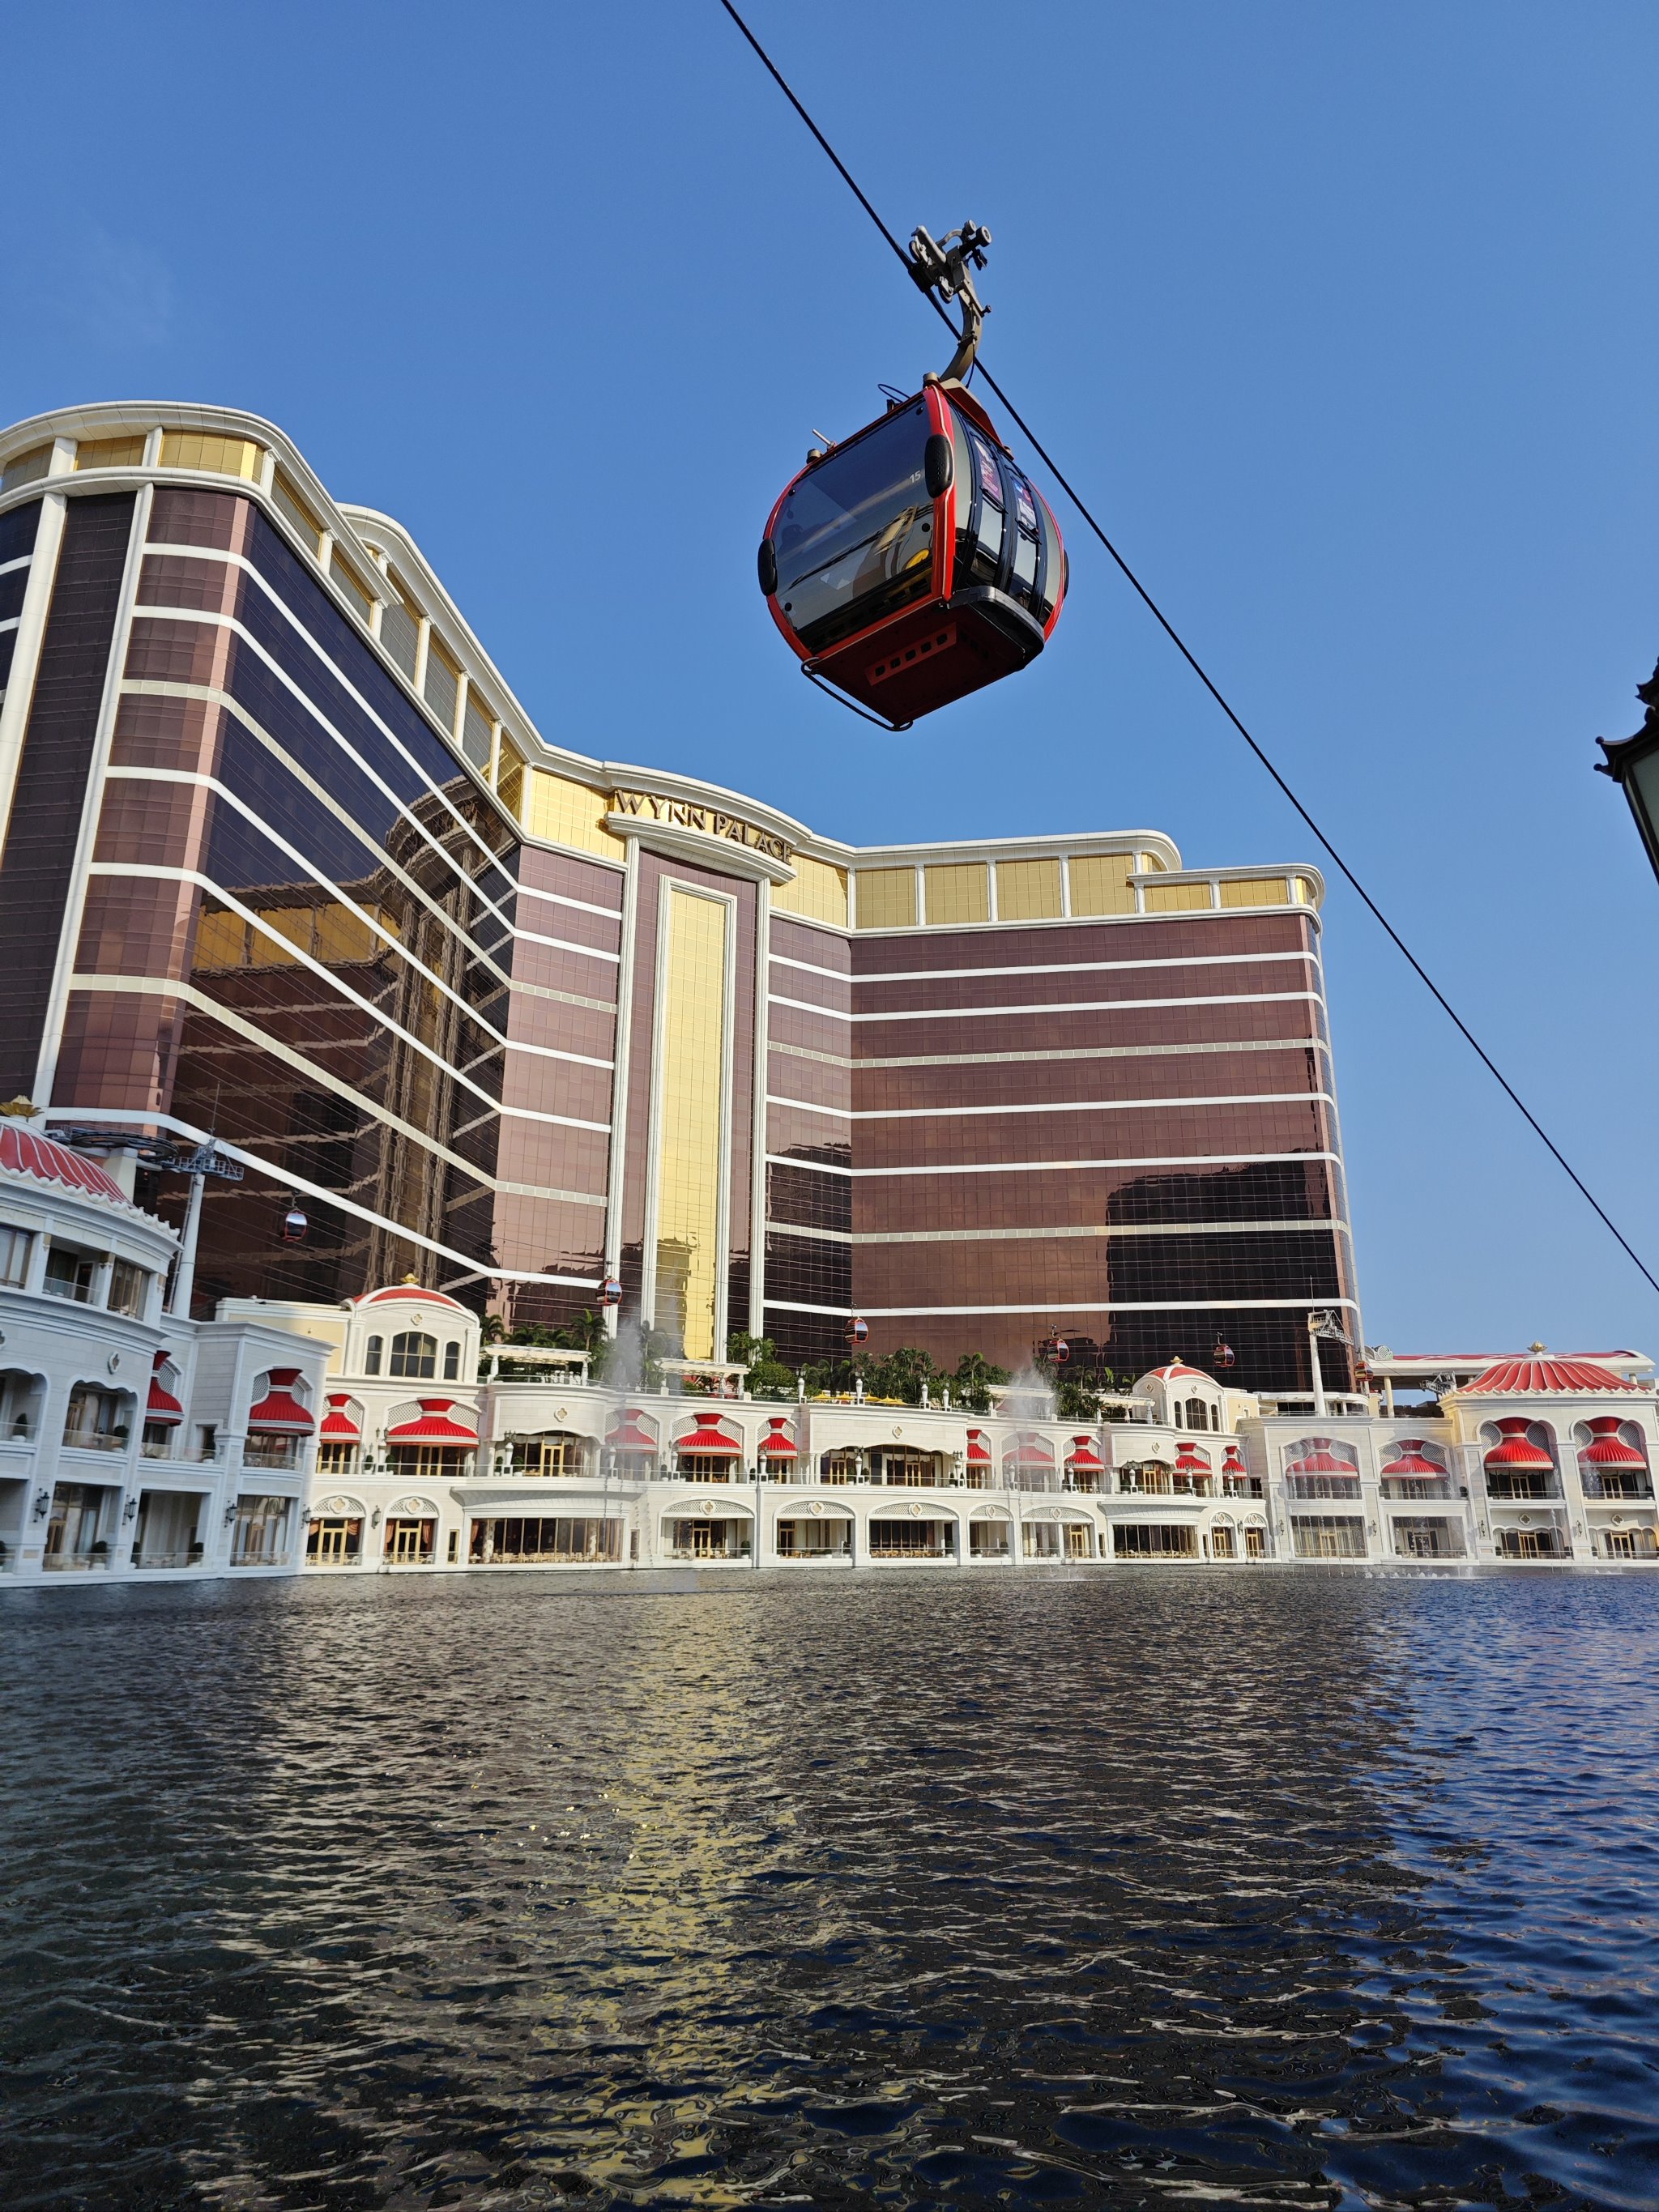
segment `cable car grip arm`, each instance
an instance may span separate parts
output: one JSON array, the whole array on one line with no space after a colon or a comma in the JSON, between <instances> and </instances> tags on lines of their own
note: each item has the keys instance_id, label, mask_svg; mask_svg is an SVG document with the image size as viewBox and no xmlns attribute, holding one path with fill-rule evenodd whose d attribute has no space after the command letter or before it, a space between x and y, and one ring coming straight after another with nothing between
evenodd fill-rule
<instances>
[{"instance_id":1,"label":"cable car grip arm","mask_svg":"<svg viewBox=\"0 0 1659 2212\"><path fill-rule=\"evenodd\" d=\"M958 229L948 233L937 243L924 227L918 226L908 241L908 264L914 281L923 292L937 293L942 303L960 302L963 325L956 351L939 380L945 383L961 383L972 369L988 307L978 299L971 270L986 266L986 251L993 241L989 229L966 221Z\"/></svg>"}]
</instances>

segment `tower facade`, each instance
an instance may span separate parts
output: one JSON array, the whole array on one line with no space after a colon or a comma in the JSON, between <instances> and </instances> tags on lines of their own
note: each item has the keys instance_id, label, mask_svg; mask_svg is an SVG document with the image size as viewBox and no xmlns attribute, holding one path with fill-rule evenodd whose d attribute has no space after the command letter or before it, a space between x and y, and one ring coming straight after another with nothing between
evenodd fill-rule
<instances>
[{"instance_id":1,"label":"tower facade","mask_svg":"<svg viewBox=\"0 0 1659 2212\"><path fill-rule=\"evenodd\" d=\"M1306 1382L1310 1307L1336 1310L1359 1337L1320 951L1319 875L1300 864L1186 870L1171 840L1152 830L856 849L692 776L599 761L542 737L408 533L386 515L337 503L280 429L230 410L108 406L64 411L0 433L0 1097L27 1094L62 1128L146 1140L144 1200L178 1220L185 1186L165 1164L210 1134L245 1174L206 1186L194 1287L200 1311L227 1296L335 1301L406 1275L518 1322L568 1320L615 1273L633 1310L688 1359L719 1361L733 1330L770 1335L791 1358L839 1352L848 1313L863 1313L874 1351L905 1343L1018 1365L1056 1328L1122 1372L1231 1347L1239 1383L1292 1390ZM1327 1382L1351 1385L1346 1351L1327 1346ZM280 1233L296 1205L309 1224L300 1244Z\"/></svg>"}]
</instances>

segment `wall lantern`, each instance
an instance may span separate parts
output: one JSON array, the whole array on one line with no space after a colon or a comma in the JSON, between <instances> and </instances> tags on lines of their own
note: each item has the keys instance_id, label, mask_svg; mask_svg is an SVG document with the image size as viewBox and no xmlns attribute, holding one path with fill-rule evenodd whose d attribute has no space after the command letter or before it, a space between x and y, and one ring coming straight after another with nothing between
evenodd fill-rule
<instances>
[{"instance_id":1,"label":"wall lantern","mask_svg":"<svg viewBox=\"0 0 1659 2212\"><path fill-rule=\"evenodd\" d=\"M37 1493L33 1508L33 1517L38 1520L45 1518L50 1509L51 1498L49 1492L43 1487Z\"/></svg>"},{"instance_id":2,"label":"wall lantern","mask_svg":"<svg viewBox=\"0 0 1659 2212\"><path fill-rule=\"evenodd\" d=\"M1618 741L1597 740L1607 757L1595 766L1621 786L1651 866L1659 875L1659 668L1656 665L1653 676L1637 688L1637 696L1646 709L1643 726L1629 738Z\"/></svg>"}]
</instances>

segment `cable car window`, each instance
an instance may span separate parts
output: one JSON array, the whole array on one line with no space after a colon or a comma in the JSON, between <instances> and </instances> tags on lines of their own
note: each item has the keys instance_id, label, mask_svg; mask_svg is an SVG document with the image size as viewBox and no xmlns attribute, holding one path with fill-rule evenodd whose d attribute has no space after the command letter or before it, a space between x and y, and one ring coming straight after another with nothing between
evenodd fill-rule
<instances>
[{"instance_id":1,"label":"cable car window","mask_svg":"<svg viewBox=\"0 0 1659 2212\"><path fill-rule=\"evenodd\" d=\"M1000 471L995 456L984 441L970 431L969 436L975 455L981 492L1000 507L1005 503Z\"/></svg>"},{"instance_id":2,"label":"cable car window","mask_svg":"<svg viewBox=\"0 0 1659 2212\"><path fill-rule=\"evenodd\" d=\"M916 407L885 422L802 478L784 505L773 536L779 574L777 598L807 650L817 652L926 594L932 580L932 502L925 489L924 461L927 422L925 408Z\"/></svg>"},{"instance_id":3,"label":"cable car window","mask_svg":"<svg viewBox=\"0 0 1659 2212\"><path fill-rule=\"evenodd\" d=\"M1030 488L1023 478L1015 477L1018 517L1020 527L1035 538L1038 534L1039 526L1036 508Z\"/></svg>"}]
</instances>

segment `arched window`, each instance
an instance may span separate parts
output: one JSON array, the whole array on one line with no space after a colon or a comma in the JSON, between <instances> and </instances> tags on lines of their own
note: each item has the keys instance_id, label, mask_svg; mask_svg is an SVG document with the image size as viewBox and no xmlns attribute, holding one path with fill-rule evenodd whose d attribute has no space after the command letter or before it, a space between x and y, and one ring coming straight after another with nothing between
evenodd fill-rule
<instances>
[{"instance_id":1,"label":"arched window","mask_svg":"<svg viewBox=\"0 0 1659 2212\"><path fill-rule=\"evenodd\" d=\"M392 1337L389 1372L393 1378L430 1379L435 1377L437 1346L435 1339L428 1334L414 1332L403 1332Z\"/></svg>"},{"instance_id":2,"label":"arched window","mask_svg":"<svg viewBox=\"0 0 1659 2212\"><path fill-rule=\"evenodd\" d=\"M1185 1411L1187 1426L1194 1431L1205 1432L1209 1427L1208 1412L1205 1401L1197 1397L1187 1401Z\"/></svg>"},{"instance_id":3,"label":"arched window","mask_svg":"<svg viewBox=\"0 0 1659 2212\"><path fill-rule=\"evenodd\" d=\"M371 1376L378 1376L381 1371L383 1347L383 1340L379 1334L369 1336L367 1341L365 1354L365 1372Z\"/></svg>"},{"instance_id":4,"label":"arched window","mask_svg":"<svg viewBox=\"0 0 1659 2212\"><path fill-rule=\"evenodd\" d=\"M443 1367L443 1379L449 1381L459 1380L461 1347L459 1342L452 1340L447 1343L444 1349Z\"/></svg>"}]
</instances>

